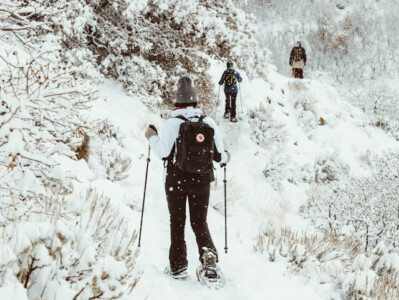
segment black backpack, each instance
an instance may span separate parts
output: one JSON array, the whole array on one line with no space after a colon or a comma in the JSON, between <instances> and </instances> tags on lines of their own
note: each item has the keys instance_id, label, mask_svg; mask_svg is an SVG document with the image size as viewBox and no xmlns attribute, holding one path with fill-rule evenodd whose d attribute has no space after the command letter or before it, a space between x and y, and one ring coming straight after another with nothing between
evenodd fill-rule
<instances>
[{"instance_id":1,"label":"black backpack","mask_svg":"<svg viewBox=\"0 0 399 300\"><path fill-rule=\"evenodd\" d=\"M237 81L237 79L235 75L235 71L233 70L228 70L224 81L225 87L225 88L230 89L234 89Z\"/></svg>"},{"instance_id":2,"label":"black backpack","mask_svg":"<svg viewBox=\"0 0 399 300\"><path fill-rule=\"evenodd\" d=\"M175 146L175 163L179 169L185 172L200 174L205 174L212 170L213 166L214 148L214 129L203 121L205 115L188 119L180 115L176 117L185 121L180 125L179 134ZM197 122L190 120L193 118L199 118Z\"/></svg>"},{"instance_id":3,"label":"black backpack","mask_svg":"<svg viewBox=\"0 0 399 300\"><path fill-rule=\"evenodd\" d=\"M302 58L303 60L303 53L302 48L296 47L294 49L293 58L295 62L297 62L301 60Z\"/></svg>"}]
</instances>

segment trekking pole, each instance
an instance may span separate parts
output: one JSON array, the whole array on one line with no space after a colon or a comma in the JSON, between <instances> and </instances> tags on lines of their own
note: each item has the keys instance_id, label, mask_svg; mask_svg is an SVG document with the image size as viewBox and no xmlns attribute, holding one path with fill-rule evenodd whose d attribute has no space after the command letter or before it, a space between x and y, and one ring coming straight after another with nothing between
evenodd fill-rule
<instances>
[{"instance_id":1,"label":"trekking pole","mask_svg":"<svg viewBox=\"0 0 399 300\"><path fill-rule=\"evenodd\" d=\"M218 108L219 102L220 90L221 86L219 84L218 95L217 106Z\"/></svg>"},{"instance_id":2,"label":"trekking pole","mask_svg":"<svg viewBox=\"0 0 399 300\"><path fill-rule=\"evenodd\" d=\"M150 161L150 146L149 144L148 151L148 155L146 160L147 164L146 168L145 179L144 190L142 208L141 216L140 227L138 243L138 247L140 248L141 244L141 239L143 220L144 212L145 200L147 183L148 171L148 169Z\"/></svg>"},{"instance_id":3,"label":"trekking pole","mask_svg":"<svg viewBox=\"0 0 399 300\"><path fill-rule=\"evenodd\" d=\"M242 98L241 88L241 84L239 82L239 89L240 95L241 109L241 113L243 113Z\"/></svg>"},{"instance_id":4,"label":"trekking pole","mask_svg":"<svg viewBox=\"0 0 399 300\"><path fill-rule=\"evenodd\" d=\"M227 188L226 171L226 164L224 167L224 181L223 179L224 185L224 203L225 221L225 246L224 248L225 250L226 255L228 251L227 240Z\"/></svg>"},{"instance_id":5,"label":"trekking pole","mask_svg":"<svg viewBox=\"0 0 399 300\"><path fill-rule=\"evenodd\" d=\"M220 89L221 86L219 85L218 93L217 104L215 110L215 117L216 115L219 104Z\"/></svg>"}]
</instances>

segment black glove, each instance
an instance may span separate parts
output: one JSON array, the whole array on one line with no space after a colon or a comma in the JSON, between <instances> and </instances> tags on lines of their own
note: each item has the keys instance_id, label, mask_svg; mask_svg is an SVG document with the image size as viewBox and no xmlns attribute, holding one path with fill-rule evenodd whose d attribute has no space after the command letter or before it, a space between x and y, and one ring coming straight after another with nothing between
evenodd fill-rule
<instances>
[{"instance_id":1,"label":"black glove","mask_svg":"<svg viewBox=\"0 0 399 300\"><path fill-rule=\"evenodd\" d=\"M229 152L226 150L225 151L225 152L227 156L226 162L225 163L221 163L220 166L221 168L226 167L226 165L230 160L231 157Z\"/></svg>"},{"instance_id":2,"label":"black glove","mask_svg":"<svg viewBox=\"0 0 399 300\"><path fill-rule=\"evenodd\" d=\"M157 130L154 125L149 125L149 126L146 131L145 134L145 136L149 141L151 137L155 135L159 135L158 134Z\"/></svg>"},{"instance_id":3,"label":"black glove","mask_svg":"<svg viewBox=\"0 0 399 300\"><path fill-rule=\"evenodd\" d=\"M152 129L158 134L158 132L155 126L151 124L148 126Z\"/></svg>"}]
</instances>

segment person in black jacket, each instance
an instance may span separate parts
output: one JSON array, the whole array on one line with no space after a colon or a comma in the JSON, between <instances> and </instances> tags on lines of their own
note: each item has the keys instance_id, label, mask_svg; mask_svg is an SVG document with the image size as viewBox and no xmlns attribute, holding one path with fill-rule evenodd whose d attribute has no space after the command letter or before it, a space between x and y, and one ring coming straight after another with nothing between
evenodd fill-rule
<instances>
[{"instance_id":1,"label":"person in black jacket","mask_svg":"<svg viewBox=\"0 0 399 300\"><path fill-rule=\"evenodd\" d=\"M190 77L185 76L179 79L175 104L176 108L172 112L172 117L166 121L159 137L156 128L148 127L145 136L149 140L151 148L158 157L167 161L165 181L165 190L170 217L170 223L171 243L169 253L170 267L164 271L177 279L187 277L187 253L184 233L186 214L186 203L188 199L191 226L195 234L201 263L204 256L209 250L217 258L217 251L211 237L207 222L207 216L210 193L210 184L214 179L213 167L207 173L201 174L184 172L176 165L175 150L181 124L185 122L182 117L197 122L201 120L213 129L214 149L214 160L225 165L229 160L229 154L224 149L221 134L214 120L204 115L203 111L197 108L197 96L193 82Z\"/></svg>"},{"instance_id":2,"label":"person in black jacket","mask_svg":"<svg viewBox=\"0 0 399 300\"><path fill-rule=\"evenodd\" d=\"M227 68L224 72L219 82L219 86L224 84L224 91L226 98L225 110L224 117L226 119L230 118L230 122L237 122L236 113L236 99L238 91L237 81L242 83L242 79L240 75L233 67L233 62L227 62Z\"/></svg>"},{"instance_id":3,"label":"person in black jacket","mask_svg":"<svg viewBox=\"0 0 399 300\"><path fill-rule=\"evenodd\" d=\"M296 47L293 47L290 56L289 63L292 69L292 71L293 77L303 79L303 72L304 68L306 65L306 53L305 49L301 46L301 42L298 41Z\"/></svg>"}]
</instances>

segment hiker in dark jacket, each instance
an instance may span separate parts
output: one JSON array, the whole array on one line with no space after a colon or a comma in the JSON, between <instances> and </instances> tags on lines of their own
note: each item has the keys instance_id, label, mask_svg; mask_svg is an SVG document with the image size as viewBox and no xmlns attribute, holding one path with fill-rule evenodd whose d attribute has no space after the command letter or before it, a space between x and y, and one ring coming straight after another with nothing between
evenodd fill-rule
<instances>
[{"instance_id":1,"label":"hiker in dark jacket","mask_svg":"<svg viewBox=\"0 0 399 300\"><path fill-rule=\"evenodd\" d=\"M303 72L304 68L306 65L306 53L305 49L301 46L301 42L297 41L297 46L293 47L293 48L290 55L289 63L292 69L292 71L293 77L303 79Z\"/></svg>"},{"instance_id":2,"label":"hiker in dark jacket","mask_svg":"<svg viewBox=\"0 0 399 300\"><path fill-rule=\"evenodd\" d=\"M184 118L197 123L201 117L202 122L208 125L213 129L214 149L214 160L224 165L229 161L229 154L224 151L222 136L214 120L206 116L203 111L196 107L198 101L193 81L186 76L179 79L176 95L175 110L172 111L172 117L166 121L159 136L155 128L148 127L145 136L149 140L151 148L160 159L166 160L165 192L170 216L170 224L171 244L169 252L170 267L164 271L177 279L187 277L187 252L184 236L186 213L186 203L188 199L191 226L196 237L200 259L211 251L217 261L217 251L211 237L207 222L207 216L210 192L210 184L214 179L213 168L203 174L183 172L176 164L176 145L181 124L185 122Z\"/></svg>"},{"instance_id":3,"label":"hiker in dark jacket","mask_svg":"<svg viewBox=\"0 0 399 300\"><path fill-rule=\"evenodd\" d=\"M238 90L237 81L242 83L242 79L240 75L237 71L233 69L233 62L227 62L227 68L224 72L219 82L219 86L224 84L224 91L226 98L225 110L224 117L226 119L230 118L230 122L237 122L236 113L236 101Z\"/></svg>"}]
</instances>

